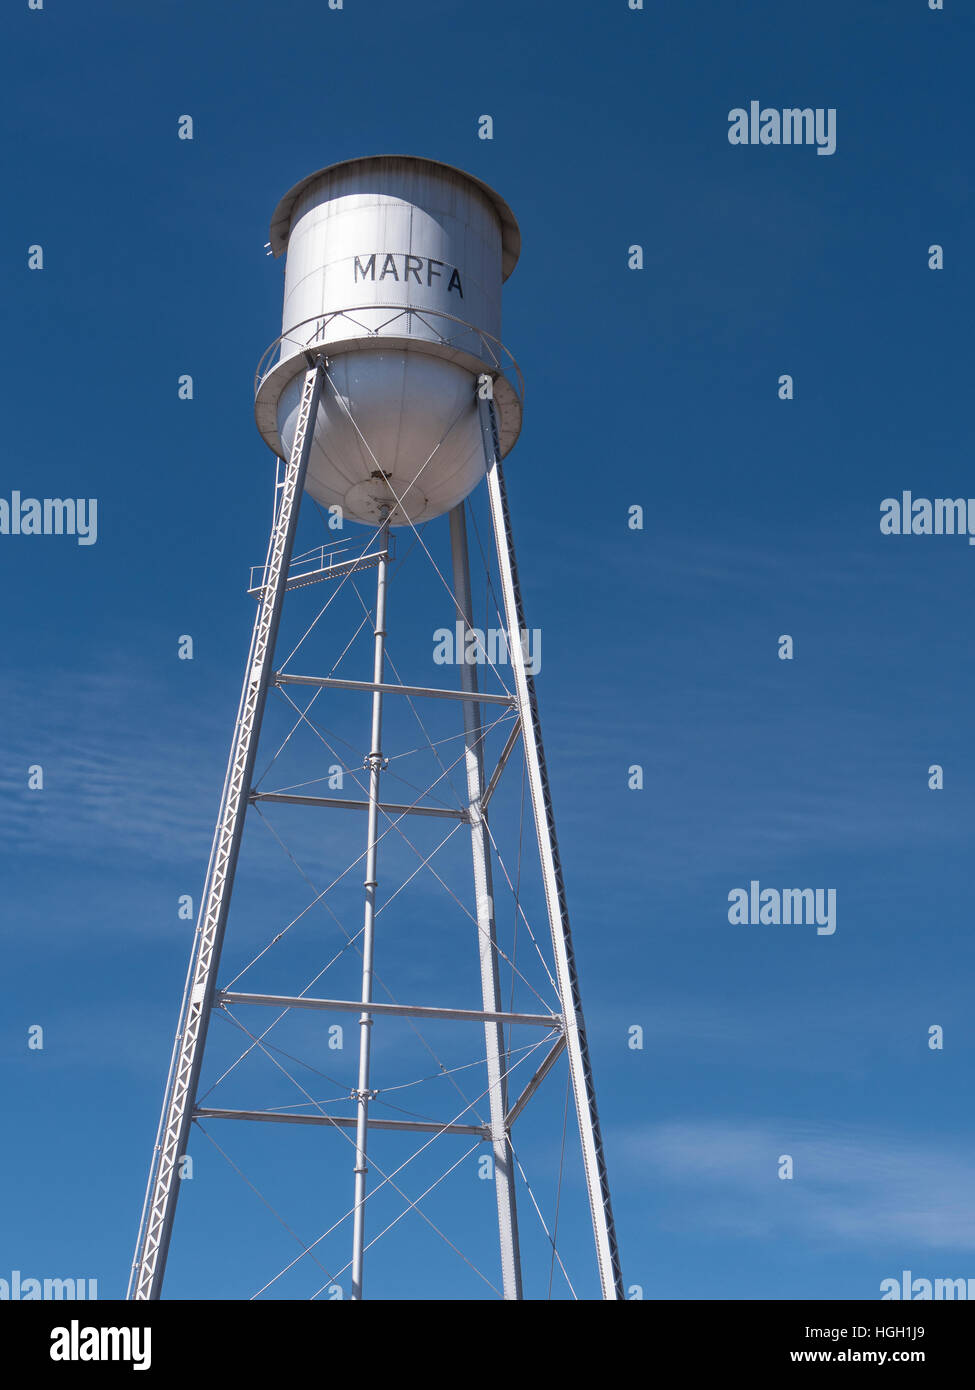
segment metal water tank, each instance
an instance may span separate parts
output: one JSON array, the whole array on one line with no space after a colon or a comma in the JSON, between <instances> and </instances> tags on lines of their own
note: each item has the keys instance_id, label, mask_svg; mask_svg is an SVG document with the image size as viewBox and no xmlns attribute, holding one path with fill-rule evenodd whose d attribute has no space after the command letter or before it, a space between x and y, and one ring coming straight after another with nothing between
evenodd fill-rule
<instances>
[{"instance_id":1,"label":"metal water tank","mask_svg":"<svg viewBox=\"0 0 975 1390\"><path fill-rule=\"evenodd\" d=\"M492 379L502 456L513 446L521 427L521 374L501 343L501 288L517 262L521 243L517 223L506 203L481 180L439 161L409 156L377 156L332 165L304 179L281 200L271 224L270 248L277 257L286 252L283 331L258 370L255 415L261 435L279 457L289 456L309 354L325 350L329 375L317 417L305 488L325 506L340 506L348 519L375 524L386 507L393 526L423 521L449 511L475 487L484 472L484 454L476 402L477 379L486 372Z\"/></svg>"}]
</instances>

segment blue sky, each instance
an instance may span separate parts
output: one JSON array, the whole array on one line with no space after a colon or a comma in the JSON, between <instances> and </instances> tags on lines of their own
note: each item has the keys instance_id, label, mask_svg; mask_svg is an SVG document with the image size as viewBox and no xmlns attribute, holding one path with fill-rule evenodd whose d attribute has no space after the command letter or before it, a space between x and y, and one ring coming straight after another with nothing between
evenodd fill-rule
<instances>
[{"instance_id":1,"label":"blue sky","mask_svg":"<svg viewBox=\"0 0 975 1390\"><path fill-rule=\"evenodd\" d=\"M5 610L0 787L3 869L2 1093L9 1125L0 1208L0 1271L97 1277L103 1298L123 1293L191 936L175 902L201 885L253 613L243 588L265 549L273 465L253 426L251 386L257 359L279 330L282 265L263 254L271 211L292 183L325 164L364 154L407 151L455 163L498 188L520 219L524 252L504 294L504 337L527 378L524 432L506 468L529 622L545 634L539 692L624 1267L646 1298L876 1298L885 1276L975 1274L973 1121L959 1102L972 1069L970 883L975 776L967 730L974 676L967 616L975 556L962 538L880 535L882 499L970 495L971 173L965 152L974 21L955 0L935 14L920 0L664 4L498 3L486 8L416 0L347 0L341 13L301 0L268 6L173 3L152 10L101 0L5 17L7 404L2 495L98 497L98 541L0 535ZM295 1247L203 1139L198 1171L181 1202L168 1294L248 1297ZM247 1174L309 1189L304 1238L352 1187L349 1157L273 1125L249 1141ZM491 1296L419 1223L397 1225L370 1292L438 1298ZM260 825L250 827L233 959L243 964L304 893ZM385 945L405 990L451 993L471 941L450 936L433 887L420 889L401 920L438 947L411 953L411 935ZM727 140L729 110L761 104L836 108L838 149L733 146ZM729 925L728 892L749 884L835 888L838 930ZM491 1276L493 1199L468 1162L441 1208ZM399 596L400 652L418 652L436 620L435 584ZM557 1080L525 1145L540 1168L560 1141L564 1090ZM326 867L357 831L295 824L297 842ZM584 1219L564 1231L581 1293L593 1296ZM311 1274L275 1291L306 1298L319 1286ZM322 954L313 937L293 957L300 971ZM294 1022L293 1045L315 1046L306 1017ZM526 1208L526 1246L549 1269ZM27 246L44 245L44 271L27 271ZM44 791L27 791L27 767L44 765ZM194 636L195 660L176 660L181 633ZM176 399L182 372L194 375L194 401ZM476 138L480 114L494 115L494 141ZM30 1025L44 1025L44 1051L26 1049ZM795 377L795 400L777 399L780 374ZM195 140L176 139L181 114L193 114ZM781 1153L794 1155L795 1179L776 1178ZM932 243L945 246L945 270L927 269ZM777 659L781 633L794 636L795 660ZM627 789L630 764L644 765L644 790ZM644 530L627 529L630 505L645 507ZM626 267L631 244L644 246L643 271ZM944 766L944 790L927 788L932 763ZM631 1025L645 1029L642 1052L626 1046ZM944 1027L943 1051L926 1046L932 1024ZM245 1141L212 1128L229 1153Z\"/></svg>"}]
</instances>

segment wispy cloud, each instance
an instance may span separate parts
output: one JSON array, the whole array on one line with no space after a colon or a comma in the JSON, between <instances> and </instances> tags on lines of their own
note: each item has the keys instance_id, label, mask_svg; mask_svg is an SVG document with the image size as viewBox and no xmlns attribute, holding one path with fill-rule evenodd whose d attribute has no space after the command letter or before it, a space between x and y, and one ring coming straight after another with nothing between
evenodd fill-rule
<instances>
[{"instance_id":1,"label":"wispy cloud","mask_svg":"<svg viewBox=\"0 0 975 1390\"><path fill-rule=\"evenodd\" d=\"M149 680L126 673L57 671L49 675L43 686L11 673L0 684L0 707L4 713L5 748L0 770L0 831L8 851L32 851L64 857L134 851L155 861L207 852L229 734L229 721L225 716L221 732L214 715L201 714L190 726L180 728L172 713L170 692ZM28 767L43 767L44 790L27 790Z\"/></svg>"},{"instance_id":2,"label":"wispy cloud","mask_svg":"<svg viewBox=\"0 0 975 1390\"><path fill-rule=\"evenodd\" d=\"M758 1123L710 1122L673 1122L639 1127L615 1134L613 1145L621 1171L666 1185L669 1211L689 1226L723 1234L763 1238L800 1237L831 1245L922 1246L934 1249L975 1250L975 1159L932 1141L784 1120ZM795 1177L785 1182L777 1176L777 1158L787 1152L795 1161Z\"/></svg>"}]
</instances>

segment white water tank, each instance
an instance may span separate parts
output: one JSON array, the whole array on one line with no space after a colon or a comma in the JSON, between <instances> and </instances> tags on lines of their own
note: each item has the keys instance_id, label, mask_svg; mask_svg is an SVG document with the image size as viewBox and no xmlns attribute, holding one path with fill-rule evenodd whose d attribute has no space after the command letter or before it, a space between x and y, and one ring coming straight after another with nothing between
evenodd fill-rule
<instances>
[{"instance_id":1,"label":"white water tank","mask_svg":"<svg viewBox=\"0 0 975 1390\"><path fill-rule=\"evenodd\" d=\"M315 353L326 351L328 376L318 414L305 487L324 506L339 505L348 519L375 524L387 507L392 525L415 523L444 513L466 497L484 474L484 455L476 402L477 377L491 375L502 455L513 446L521 426L520 374L501 344L501 288L519 258L520 233L508 205L483 182L451 166L419 157L377 156L335 164L301 181L280 202L271 224L270 245L276 257L286 252L283 330L276 363L259 368L255 414L259 430L274 452L287 459L293 438L303 378Z\"/></svg>"}]
</instances>

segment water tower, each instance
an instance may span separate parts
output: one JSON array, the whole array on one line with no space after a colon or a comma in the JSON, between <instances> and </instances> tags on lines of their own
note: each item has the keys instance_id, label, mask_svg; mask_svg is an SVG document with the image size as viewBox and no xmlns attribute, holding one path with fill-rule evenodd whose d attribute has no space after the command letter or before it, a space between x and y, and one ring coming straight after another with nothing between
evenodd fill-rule
<instances>
[{"instance_id":1,"label":"water tower","mask_svg":"<svg viewBox=\"0 0 975 1390\"><path fill-rule=\"evenodd\" d=\"M501 289L520 256L520 231L508 205L479 178L425 157L383 156L337 163L305 178L282 199L271 222L269 251L286 256L283 331L257 369L255 415L259 431L279 461L267 558L251 576L257 612L151 1168L128 1297L159 1298L193 1124L227 1119L314 1126L346 1139L352 1174L347 1211L325 1234L345 1224L349 1298L364 1297L364 1254L379 1236L371 1230L372 1198L402 1188L373 1155L378 1141L448 1143L463 1135L486 1159L496 1196L501 1297L524 1298L519 1178L557 1258L557 1243L519 1159L512 1132L558 1066L566 1071L565 1118L573 1101L601 1297L621 1298L622 1281L570 931L502 466L521 429L521 373L501 342ZM365 817L357 930L345 935L354 951L357 987L347 999L300 993L246 993L218 979L248 808L266 809L269 803ZM211 1018L245 1009L355 1020L346 1105L308 1101L261 1110L207 1104L215 1084L200 1092ZM469 906L452 894L475 928L466 940L479 1008L454 1008L455 999L377 999L383 950L436 952L453 984L455 932L422 940L415 923L387 930L416 874L383 867L386 846L410 817L464 832ZM362 790L360 797L309 795L335 786L309 777L280 792L265 792L254 778L262 725L270 692L363 700L361 765L344 769ZM418 1119L400 1106L376 1115L388 1094L376 1069L390 1054L375 1050L380 1029L405 1022L435 1057L419 1028L457 1027L477 1046L483 1115L472 1101L459 1113ZM397 537L409 541L413 562L432 566L439 613L449 609L454 681L405 683L390 668L388 599ZM322 618L334 595L366 570L376 582L365 620L370 668L347 674L297 673L275 653L287 596L321 583L330 596L305 633L327 634L337 659L352 646ZM456 806L442 804L443 774L404 802L387 793L395 753L384 741L392 703L455 710L462 794ZM499 787L519 759L546 933L535 936L517 884L495 834ZM476 626L466 506L485 490L494 555L484 559L486 593L495 597L500 629ZM498 893L512 894L514 928L527 932L551 991L551 1004L514 1008L515 986L531 985L524 956L499 937ZM294 554L301 498L339 538L298 556ZM441 569L432 548L438 519L448 517L450 562ZM418 605L422 586L403 588L396 569L396 591ZM262 1041L271 1028L246 1035L288 1074ZM440 1232L415 1199L404 1193L407 1206ZM444 739L429 742L445 775ZM436 861L404 836L427 870ZM322 858L328 862L332 840L322 831ZM303 733L313 719L295 703ZM456 1071L440 1061L435 1081Z\"/></svg>"}]
</instances>

